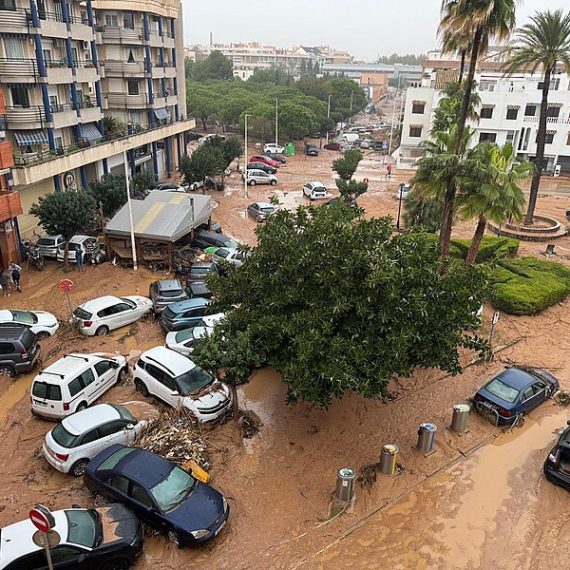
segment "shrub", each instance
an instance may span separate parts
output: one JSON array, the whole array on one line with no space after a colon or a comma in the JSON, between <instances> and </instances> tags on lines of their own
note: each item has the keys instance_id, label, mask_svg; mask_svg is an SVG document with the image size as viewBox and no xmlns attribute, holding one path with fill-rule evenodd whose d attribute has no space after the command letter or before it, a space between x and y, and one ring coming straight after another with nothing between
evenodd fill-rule
<instances>
[{"instance_id":1,"label":"shrub","mask_svg":"<svg viewBox=\"0 0 570 570\"><path fill-rule=\"evenodd\" d=\"M519 240L503 237L498 237L485 236L482 241L480 247L477 257L476 262L481 263L489 261L493 259L498 259L506 257L513 257L517 253L519 246ZM461 258L465 259L471 244L471 240L457 239L451 242L461 253Z\"/></svg>"}]
</instances>

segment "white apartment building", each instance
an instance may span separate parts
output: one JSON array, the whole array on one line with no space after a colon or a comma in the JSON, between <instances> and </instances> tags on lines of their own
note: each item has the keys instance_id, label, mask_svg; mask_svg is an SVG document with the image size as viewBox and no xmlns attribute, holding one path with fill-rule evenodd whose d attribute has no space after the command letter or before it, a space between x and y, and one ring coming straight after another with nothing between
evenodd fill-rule
<instances>
[{"instance_id":1,"label":"white apartment building","mask_svg":"<svg viewBox=\"0 0 570 570\"><path fill-rule=\"evenodd\" d=\"M524 159L533 159L536 154L536 141L542 94L542 74L518 73L505 77L500 69L507 55L492 54L480 62L476 75L477 87L481 102L479 123L468 123L475 131L471 144L486 140L502 145L508 142L513 144L519 156ZM429 138L434 113L446 83L457 78L458 61L441 58L437 52L431 52L424 66L424 75L420 86L410 87L407 91L399 159L402 164L412 165L421 154L420 143ZM548 125L545 154L545 168L552 172L558 164L562 172L570 172L570 77L562 72L553 77L548 106Z\"/></svg>"},{"instance_id":2,"label":"white apartment building","mask_svg":"<svg viewBox=\"0 0 570 570\"><path fill-rule=\"evenodd\" d=\"M45 193L71 188L87 188L89 183L108 173L124 173L124 151L131 175L142 170L152 170L157 179L168 177L175 171L186 146L185 133L196 125L186 111L182 21L180 0L1 0L0 5L0 85L6 100L6 132L14 153L15 164L12 170L11 188L19 191L23 212L18 218L20 235L25 236L36 227L37 221L27 214L31 205Z\"/></svg>"}]
</instances>

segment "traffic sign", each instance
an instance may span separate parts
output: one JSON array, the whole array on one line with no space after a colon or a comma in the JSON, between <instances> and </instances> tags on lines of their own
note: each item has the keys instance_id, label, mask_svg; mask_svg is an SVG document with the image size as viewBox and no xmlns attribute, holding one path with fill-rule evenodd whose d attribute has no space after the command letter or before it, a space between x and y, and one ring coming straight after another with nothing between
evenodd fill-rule
<instances>
[{"instance_id":1,"label":"traffic sign","mask_svg":"<svg viewBox=\"0 0 570 570\"><path fill-rule=\"evenodd\" d=\"M68 279L62 279L60 283L60 289L65 292L70 293L72 291L74 284L72 280Z\"/></svg>"},{"instance_id":2,"label":"traffic sign","mask_svg":"<svg viewBox=\"0 0 570 570\"><path fill-rule=\"evenodd\" d=\"M43 533L47 533L55 524L54 518L49 510L45 507L41 505L37 505L34 509L30 510L29 517L32 523L39 531Z\"/></svg>"}]
</instances>

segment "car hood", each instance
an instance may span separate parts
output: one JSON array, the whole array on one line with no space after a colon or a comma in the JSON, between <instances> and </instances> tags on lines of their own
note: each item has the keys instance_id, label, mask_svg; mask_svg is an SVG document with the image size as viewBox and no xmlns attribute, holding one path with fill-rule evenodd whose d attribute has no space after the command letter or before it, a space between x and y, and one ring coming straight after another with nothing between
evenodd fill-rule
<instances>
[{"instance_id":1,"label":"car hood","mask_svg":"<svg viewBox=\"0 0 570 570\"><path fill-rule=\"evenodd\" d=\"M497 405L505 409L509 410L515 406L515 403L510 403L500 398L493 394L484 387L478 390L477 394L481 396L492 403Z\"/></svg>"},{"instance_id":2,"label":"car hood","mask_svg":"<svg viewBox=\"0 0 570 570\"><path fill-rule=\"evenodd\" d=\"M108 506L95 509L100 514L103 533L103 539L102 544L110 544L122 540L126 540L130 543L136 538L139 530L140 523L134 513L120 503L114 503Z\"/></svg>"},{"instance_id":3,"label":"car hood","mask_svg":"<svg viewBox=\"0 0 570 570\"><path fill-rule=\"evenodd\" d=\"M220 382L215 382L193 394L185 397L184 401L189 403L192 407L196 406L200 408L204 408L208 409L213 408L229 398L230 390L226 385Z\"/></svg>"},{"instance_id":4,"label":"car hood","mask_svg":"<svg viewBox=\"0 0 570 570\"><path fill-rule=\"evenodd\" d=\"M175 509L167 514L168 519L187 532L210 528L219 518L224 513L223 498L221 494L213 488L197 480L195 487L189 496Z\"/></svg>"},{"instance_id":5,"label":"car hood","mask_svg":"<svg viewBox=\"0 0 570 570\"><path fill-rule=\"evenodd\" d=\"M42 311L33 311L39 321L35 324L38 325L52 327L58 324L57 318L52 314L48 312Z\"/></svg>"}]
</instances>

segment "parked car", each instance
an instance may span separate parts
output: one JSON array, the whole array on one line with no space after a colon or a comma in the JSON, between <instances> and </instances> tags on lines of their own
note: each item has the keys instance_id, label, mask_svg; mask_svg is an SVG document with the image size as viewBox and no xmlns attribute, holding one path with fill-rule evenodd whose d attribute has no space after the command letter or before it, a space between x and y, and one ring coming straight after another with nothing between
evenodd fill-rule
<instances>
[{"instance_id":1,"label":"parked car","mask_svg":"<svg viewBox=\"0 0 570 570\"><path fill-rule=\"evenodd\" d=\"M48 236L43 236L38 240L37 245L40 253L46 258L51 258L56 259L59 247L64 244L64 237L61 235L46 235Z\"/></svg>"},{"instance_id":2,"label":"parked car","mask_svg":"<svg viewBox=\"0 0 570 570\"><path fill-rule=\"evenodd\" d=\"M215 181L212 177L206 177L205 181L201 180L202 181L196 181L190 184L188 189L193 192L197 191L199 189L204 187L204 181L205 183L205 190L224 190L224 185L220 182Z\"/></svg>"},{"instance_id":3,"label":"parked car","mask_svg":"<svg viewBox=\"0 0 570 570\"><path fill-rule=\"evenodd\" d=\"M75 508L51 511L55 522L54 530L59 538L59 543L51 548L50 555L55 569L91 570L105 570L128 569L143 551L144 534L142 524L131 510L119 503L114 503L104 507L86 509L82 508ZM47 568L45 548L32 541L37 529L28 517L22 521L0 528L0 568L4 570L43 570Z\"/></svg>"},{"instance_id":4,"label":"parked car","mask_svg":"<svg viewBox=\"0 0 570 570\"><path fill-rule=\"evenodd\" d=\"M156 186L156 187L150 190L151 192L156 191L173 192L186 193L189 188L182 185L170 183L163 183Z\"/></svg>"},{"instance_id":5,"label":"parked car","mask_svg":"<svg viewBox=\"0 0 570 570\"><path fill-rule=\"evenodd\" d=\"M518 417L530 411L549 398L559 389L559 382L552 374L543 369L510 367L494 377L484 386L478 390L473 399L475 408L478 412L492 419L496 425L503 424L511 424L516 421Z\"/></svg>"},{"instance_id":6,"label":"parked car","mask_svg":"<svg viewBox=\"0 0 570 570\"><path fill-rule=\"evenodd\" d=\"M219 248L211 247L213 248L207 248L206 253L209 253L212 257L214 261L223 260L237 267L241 267L243 264L247 256L247 252L236 249L224 248L225 247Z\"/></svg>"},{"instance_id":7,"label":"parked car","mask_svg":"<svg viewBox=\"0 0 570 570\"><path fill-rule=\"evenodd\" d=\"M317 181L313 181L305 184L303 188L303 194L311 200L320 199L324 199L328 197L328 193L326 187L322 182Z\"/></svg>"},{"instance_id":8,"label":"parked car","mask_svg":"<svg viewBox=\"0 0 570 570\"><path fill-rule=\"evenodd\" d=\"M179 330L191 327L197 325L206 314L209 301L202 298L196 298L174 303L165 308L161 315L160 324L165 331Z\"/></svg>"},{"instance_id":9,"label":"parked car","mask_svg":"<svg viewBox=\"0 0 570 570\"><path fill-rule=\"evenodd\" d=\"M360 144L360 148L363 149L368 149L372 148L372 143L374 142L369 139L363 139Z\"/></svg>"},{"instance_id":10,"label":"parked car","mask_svg":"<svg viewBox=\"0 0 570 570\"><path fill-rule=\"evenodd\" d=\"M131 324L144 316L153 309L153 303L149 298L137 295L121 297L107 295L86 302L79 306L73 313L74 320L77 324L81 333L88 336L98 336L105 335L110 331Z\"/></svg>"},{"instance_id":11,"label":"parked car","mask_svg":"<svg viewBox=\"0 0 570 570\"><path fill-rule=\"evenodd\" d=\"M264 145L263 149L264 153L269 152L273 154L283 154L285 151L285 147L279 145L275 143L268 143Z\"/></svg>"},{"instance_id":12,"label":"parked car","mask_svg":"<svg viewBox=\"0 0 570 570\"><path fill-rule=\"evenodd\" d=\"M205 223L198 226L197 230L202 231L210 231L218 234L222 234L222 228L221 224L215 221L211 220L210 221L209 223Z\"/></svg>"},{"instance_id":13,"label":"parked car","mask_svg":"<svg viewBox=\"0 0 570 570\"><path fill-rule=\"evenodd\" d=\"M237 248L239 245L237 241L230 237L223 234L212 231L197 230L192 246L202 249L213 246L222 247Z\"/></svg>"},{"instance_id":14,"label":"parked car","mask_svg":"<svg viewBox=\"0 0 570 570\"><path fill-rule=\"evenodd\" d=\"M268 174L261 170L250 169L246 171L247 180L247 184L253 186L257 184L269 184L273 186L277 184L277 179L274 175Z\"/></svg>"},{"instance_id":15,"label":"parked car","mask_svg":"<svg viewBox=\"0 0 570 570\"><path fill-rule=\"evenodd\" d=\"M75 254L78 249L82 249L84 264L85 262L85 257L88 256L93 257L100 252L101 247L96 238L94 237L82 235L75 235L69 240L68 253L68 261L71 263L75 263ZM65 244L60 244L57 251L57 260L63 262L64 260Z\"/></svg>"},{"instance_id":16,"label":"parked car","mask_svg":"<svg viewBox=\"0 0 570 570\"><path fill-rule=\"evenodd\" d=\"M208 274L213 273L218 273L219 269L216 263L212 261L205 261L203 262L196 262L191 265L186 277L187 285L191 283L204 283Z\"/></svg>"},{"instance_id":17,"label":"parked car","mask_svg":"<svg viewBox=\"0 0 570 570\"><path fill-rule=\"evenodd\" d=\"M0 327L0 376L14 377L19 374L26 373L33 369L40 355L41 348L37 340L37 336L27 327L21 326L10 326L8 327Z\"/></svg>"},{"instance_id":18,"label":"parked car","mask_svg":"<svg viewBox=\"0 0 570 570\"><path fill-rule=\"evenodd\" d=\"M267 173L268 174L276 174L277 170L277 169L269 165L259 162L252 162L247 165L247 170L261 170Z\"/></svg>"},{"instance_id":19,"label":"parked car","mask_svg":"<svg viewBox=\"0 0 570 570\"><path fill-rule=\"evenodd\" d=\"M264 154L269 158L273 160L278 161L281 165L285 165L287 162L286 158L284 156L272 153L273 152L265 151Z\"/></svg>"},{"instance_id":20,"label":"parked car","mask_svg":"<svg viewBox=\"0 0 570 570\"><path fill-rule=\"evenodd\" d=\"M159 418L159 413L154 407L146 402L138 401L133 401L120 404L100 404L73 414L65 418L46 434L42 450L44 457L50 465L59 471L78 477L82 475L88 462L100 452L111 445L118 443L126 445L132 444L143 428L148 425L149 420Z\"/></svg>"},{"instance_id":21,"label":"parked car","mask_svg":"<svg viewBox=\"0 0 570 570\"><path fill-rule=\"evenodd\" d=\"M213 331L213 327L196 326L194 327L175 332L169 332L166 336L165 343L166 347L185 356L190 356L192 352L194 342L198 339L208 335Z\"/></svg>"},{"instance_id":22,"label":"parked car","mask_svg":"<svg viewBox=\"0 0 570 570\"><path fill-rule=\"evenodd\" d=\"M232 405L231 391L225 384L218 381L207 372L193 363L189 358L164 346L158 346L143 353L135 365L133 372L135 387L146 397L153 395L168 405L178 410L185 409L199 422L206 422L218 419L226 414Z\"/></svg>"},{"instance_id":23,"label":"parked car","mask_svg":"<svg viewBox=\"0 0 570 570\"><path fill-rule=\"evenodd\" d=\"M175 464L147 450L119 445L115 445L98 454L88 465L84 475L84 482L89 489L126 504L131 507L142 521L162 532L166 531L169 540L180 548L186 546L202 544L217 536L226 523L229 513L229 506L224 496L212 487L197 480L192 475Z\"/></svg>"},{"instance_id":24,"label":"parked car","mask_svg":"<svg viewBox=\"0 0 570 570\"><path fill-rule=\"evenodd\" d=\"M412 189L412 188L411 184L407 184L401 183L398 188L396 192L396 198L399 199L405 199L406 197Z\"/></svg>"},{"instance_id":25,"label":"parked car","mask_svg":"<svg viewBox=\"0 0 570 570\"><path fill-rule=\"evenodd\" d=\"M21 326L29 328L39 339L45 338L54 334L58 330L59 324L56 317L51 313L43 311L11 310L0 310L0 327L15 326Z\"/></svg>"},{"instance_id":26,"label":"parked car","mask_svg":"<svg viewBox=\"0 0 570 570\"><path fill-rule=\"evenodd\" d=\"M262 202L256 202L249 205L247 209L248 216L249 216L255 219L255 221L259 223L265 221L267 217L274 213L278 210L277 206L268 203Z\"/></svg>"},{"instance_id":27,"label":"parked car","mask_svg":"<svg viewBox=\"0 0 570 570\"><path fill-rule=\"evenodd\" d=\"M330 142L324 145L324 149L329 150L336 151L340 151L341 149L341 144L337 142Z\"/></svg>"},{"instance_id":28,"label":"parked car","mask_svg":"<svg viewBox=\"0 0 570 570\"><path fill-rule=\"evenodd\" d=\"M175 279L169 279L167 280L160 280L152 282L149 287L149 296L153 304L153 310L156 315L160 315L164 308L171 303L187 299L188 297L181 282Z\"/></svg>"},{"instance_id":29,"label":"parked car","mask_svg":"<svg viewBox=\"0 0 570 570\"><path fill-rule=\"evenodd\" d=\"M105 355L101 353L86 354L80 353L68 353L38 373L32 382L31 391L31 410L34 415L49 419L61 419L86 408L100 397L113 386L124 378L128 371L128 365L125 357L121 355Z\"/></svg>"},{"instance_id":30,"label":"parked car","mask_svg":"<svg viewBox=\"0 0 570 570\"><path fill-rule=\"evenodd\" d=\"M199 144L203 144L212 139L212 138L219 137L222 141L225 140L225 136L219 134L213 133L205 135L198 140Z\"/></svg>"},{"instance_id":31,"label":"parked car","mask_svg":"<svg viewBox=\"0 0 570 570\"><path fill-rule=\"evenodd\" d=\"M193 299L198 298L208 299L212 298L213 294L205 282L189 282L185 290L187 294L189 299Z\"/></svg>"},{"instance_id":32,"label":"parked car","mask_svg":"<svg viewBox=\"0 0 570 570\"><path fill-rule=\"evenodd\" d=\"M552 483L570 490L570 421L567 421L567 427L560 436L557 442L550 452L545 461L543 468L546 478Z\"/></svg>"},{"instance_id":33,"label":"parked car","mask_svg":"<svg viewBox=\"0 0 570 570\"><path fill-rule=\"evenodd\" d=\"M187 133L187 137L189 141L195 141L199 140L204 137L204 135L191 131L190 131Z\"/></svg>"},{"instance_id":34,"label":"parked car","mask_svg":"<svg viewBox=\"0 0 570 570\"><path fill-rule=\"evenodd\" d=\"M306 144L305 147L305 155L310 156L318 156L319 154L319 149L316 145L312 144Z\"/></svg>"},{"instance_id":35,"label":"parked car","mask_svg":"<svg viewBox=\"0 0 570 570\"><path fill-rule=\"evenodd\" d=\"M250 156L249 163L254 162L260 162L268 165L273 167L277 169L281 166L281 162L270 158L266 155L256 155L251 157Z\"/></svg>"}]
</instances>

